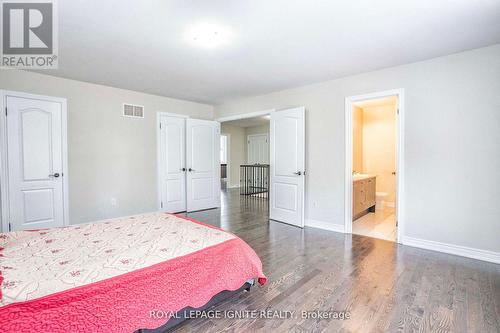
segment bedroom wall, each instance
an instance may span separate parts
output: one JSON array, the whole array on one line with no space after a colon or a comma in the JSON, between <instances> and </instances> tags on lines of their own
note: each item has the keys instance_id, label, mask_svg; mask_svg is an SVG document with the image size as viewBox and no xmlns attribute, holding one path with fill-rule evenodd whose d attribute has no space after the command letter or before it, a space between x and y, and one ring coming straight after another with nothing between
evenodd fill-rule
<instances>
[{"instance_id":1,"label":"bedroom wall","mask_svg":"<svg viewBox=\"0 0 500 333\"><path fill-rule=\"evenodd\" d=\"M68 98L68 151L69 181L69 211L71 224L156 210L156 112L161 111L183 114L202 119L213 119L213 106L202 104L66 79L26 71L0 70L0 89ZM144 120L122 117L122 106L124 102L146 106ZM116 207L111 204L111 198L118 200Z\"/></svg>"},{"instance_id":2,"label":"bedroom wall","mask_svg":"<svg viewBox=\"0 0 500 333\"><path fill-rule=\"evenodd\" d=\"M245 153L246 147L246 143L245 128L229 125L222 123L221 126L221 133L230 135L229 162L229 177L230 175L229 183L229 187L238 187L240 183L240 170L239 166L246 163L246 157Z\"/></svg>"},{"instance_id":3,"label":"bedroom wall","mask_svg":"<svg viewBox=\"0 0 500 333\"><path fill-rule=\"evenodd\" d=\"M343 229L344 217L345 114L344 109L344 97L398 88L405 88L405 177L404 202L405 236L418 240L425 240L465 247L500 252L499 234L500 198L500 95L500 44L411 64L399 66L250 98L239 99L216 106L216 116L220 117L269 109L306 106L306 159L308 175L306 179L306 222L321 221L335 229Z\"/></svg>"}]
</instances>

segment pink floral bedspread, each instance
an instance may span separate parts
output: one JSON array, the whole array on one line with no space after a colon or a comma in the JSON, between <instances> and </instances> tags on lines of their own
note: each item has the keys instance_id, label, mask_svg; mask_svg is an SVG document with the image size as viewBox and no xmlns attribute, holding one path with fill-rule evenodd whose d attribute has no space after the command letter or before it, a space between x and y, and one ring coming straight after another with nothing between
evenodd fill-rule
<instances>
[{"instance_id":1,"label":"pink floral bedspread","mask_svg":"<svg viewBox=\"0 0 500 333\"><path fill-rule=\"evenodd\" d=\"M188 306L199 307L205 304L219 291L239 289L249 278L257 278L262 285L266 281L259 258L247 244L236 236L200 222L165 213L154 213L63 228L0 234L0 326L2 332L132 332L140 328L156 328L165 323L167 319L158 319L150 313L156 310L172 313Z\"/></svg>"}]
</instances>

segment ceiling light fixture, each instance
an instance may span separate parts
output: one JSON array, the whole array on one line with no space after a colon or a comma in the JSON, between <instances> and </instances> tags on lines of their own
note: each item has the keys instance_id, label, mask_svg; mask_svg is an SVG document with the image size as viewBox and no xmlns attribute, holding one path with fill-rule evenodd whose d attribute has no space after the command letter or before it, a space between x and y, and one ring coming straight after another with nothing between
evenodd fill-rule
<instances>
[{"instance_id":1,"label":"ceiling light fixture","mask_svg":"<svg viewBox=\"0 0 500 333\"><path fill-rule=\"evenodd\" d=\"M203 24L198 24L192 27L187 31L186 36L187 41L197 46L208 49L212 49L221 46L225 44L229 41L232 36L231 31L227 28L216 24L210 23L201 23Z\"/></svg>"}]
</instances>

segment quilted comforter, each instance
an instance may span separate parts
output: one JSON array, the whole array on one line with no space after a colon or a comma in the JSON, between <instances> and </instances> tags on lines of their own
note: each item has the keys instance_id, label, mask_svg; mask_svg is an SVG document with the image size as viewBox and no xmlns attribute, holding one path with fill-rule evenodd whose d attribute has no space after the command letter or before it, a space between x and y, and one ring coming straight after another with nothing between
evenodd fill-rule
<instances>
[{"instance_id":1,"label":"quilted comforter","mask_svg":"<svg viewBox=\"0 0 500 333\"><path fill-rule=\"evenodd\" d=\"M252 249L238 237L215 227L179 216L162 213L153 213L62 228L16 232L0 234L0 326L2 332L132 332L140 328L157 328L167 321L151 315L153 311L172 313L188 306L200 307L207 303L215 294L224 290L236 290L251 278L257 278L262 285L266 281L260 260Z\"/></svg>"}]
</instances>

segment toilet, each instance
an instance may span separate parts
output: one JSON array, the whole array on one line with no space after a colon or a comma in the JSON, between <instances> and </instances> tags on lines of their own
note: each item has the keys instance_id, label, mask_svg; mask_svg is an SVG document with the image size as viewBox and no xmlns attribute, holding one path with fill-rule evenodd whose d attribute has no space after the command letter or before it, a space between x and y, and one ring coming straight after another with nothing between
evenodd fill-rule
<instances>
[{"instance_id":1,"label":"toilet","mask_svg":"<svg viewBox=\"0 0 500 333\"><path fill-rule=\"evenodd\" d=\"M376 192L376 210L379 210L383 209L385 200L388 195L386 192Z\"/></svg>"}]
</instances>

